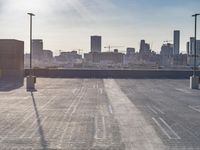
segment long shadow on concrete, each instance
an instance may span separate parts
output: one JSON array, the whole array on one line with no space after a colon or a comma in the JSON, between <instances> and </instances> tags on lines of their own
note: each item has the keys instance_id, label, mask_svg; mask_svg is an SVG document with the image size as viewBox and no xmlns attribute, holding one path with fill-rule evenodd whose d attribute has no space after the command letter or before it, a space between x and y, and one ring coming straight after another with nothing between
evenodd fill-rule
<instances>
[{"instance_id":1,"label":"long shadow on concrete","mask_svg":"<svg viewBox=\"0 0 200 150\"><path fill-rule=\"evenodd\" d=\"M38 132L40 136L40 143L42 147L43 150L47 150L48 149L48 145L46 140L45 137L43 128L41 122L39 111L38 111L36 102L34 97L34 93L32 92L31 91L32 101L33 99L33 104L34 108L37 121L38 128Z\"/></svg>"},{"instance_id":2,"label":"long shadow on concrete","mask_svg":"<svg viewBox=\"0 0 200 150\"><path fill-rule=\"evenodd\" d=\"M0 82L0 91L7 92L20 88L24 85L24 80L20 80L10 79L1 79Z\"/></svg>"}]
</instances>

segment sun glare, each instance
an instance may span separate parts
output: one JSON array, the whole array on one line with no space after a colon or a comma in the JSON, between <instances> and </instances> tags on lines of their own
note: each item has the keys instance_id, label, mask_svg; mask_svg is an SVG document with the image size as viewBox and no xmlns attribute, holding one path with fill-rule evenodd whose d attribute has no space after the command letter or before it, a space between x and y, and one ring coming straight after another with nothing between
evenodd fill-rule
<instances>
[{"instance_id":1,"label":"sun glare","mask_svg":"<svg viewBox=\"0 0 200 150\"><path fill-rule=\"evenodd\" d=\"M37 0L19 0L14 2L10 0L8 2L8 4L9 8L13 10L20 11L26 11L39 12L39 11L41 12L48 11L48 5L47 1L43 0L45 1Z\"/></svg>"}]
</instances>

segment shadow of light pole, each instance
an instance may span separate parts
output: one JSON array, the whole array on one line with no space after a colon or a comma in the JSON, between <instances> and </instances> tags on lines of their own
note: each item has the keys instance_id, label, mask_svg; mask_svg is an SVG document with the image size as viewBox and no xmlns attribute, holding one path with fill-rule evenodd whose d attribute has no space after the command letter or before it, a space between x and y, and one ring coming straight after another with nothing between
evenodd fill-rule
<instances>
[{"instance_id":1,"label":"shadow of light pole","mask_svg":"<svg viewBox=\"0 0 200 150\"><path fill-rule=\"evenodd\" d=\"M33 100L33 104L34 108L37 121L38 128L38 132L40 136L40 143L43 149L45 150L49 149L46 147L48 147L47 142L45 138L44 131L42 126L40 117L37 107L33 92L31 92L32 100Z\"/></svg>"}]
</instances>

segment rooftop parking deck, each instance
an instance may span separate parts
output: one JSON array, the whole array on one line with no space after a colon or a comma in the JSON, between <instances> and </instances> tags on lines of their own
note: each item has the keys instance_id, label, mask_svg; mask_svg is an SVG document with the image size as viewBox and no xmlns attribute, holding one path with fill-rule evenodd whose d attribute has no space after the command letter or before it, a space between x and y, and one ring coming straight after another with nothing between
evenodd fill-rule
<instances>
[{"instance_id":1,"label":"rooftop parking deck","mask_svg":"<svg viewBox=\"0 0 200 150\"><path fill-rule=\"evenodd\" d=\"M13 84L4 82L0 82L0 149L31 149L51 149L86 150L90 149L101 150L125 150L135 149L142 150L181 149L179 150L188 149L195 150L200 149L200 90L189 90L189 80L153 79L62 79L38 78L36 86L37 91L33 92L27 92L25 86L17 84Z\"/></svg>"}]
</instances>

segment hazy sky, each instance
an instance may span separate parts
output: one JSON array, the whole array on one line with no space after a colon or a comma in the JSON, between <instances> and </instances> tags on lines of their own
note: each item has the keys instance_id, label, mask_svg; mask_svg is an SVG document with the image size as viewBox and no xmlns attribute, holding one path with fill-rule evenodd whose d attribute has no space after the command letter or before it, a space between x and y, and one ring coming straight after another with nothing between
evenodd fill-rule
<instances>
[{"instance_id":1,"label":"hazy sky","mask_svg":"<svg viewBox=\"0 0 200 150\"><path fill-rule=\"evenodd\" d=\"M0 0L0 21L1 31L0 38L12 38L25 41L25 51L29 52L29 16L25 13L30 12L37 14L33 19L33 37L35 38L44 40L44 48L52 50L56 53L60 50L67 51L75 49L84 49L87 53L90 48L90 35L101 35L103 38L103 46L112 45L130 47L135 47L138 51L140 39L144 39L151 44L153 50L159 52L164 40L173 40L173 30L177 29L181 30L181 48L184 52L186 48L186 43L193 34L194 20L191 16L193 13L200 12L200 0ZM200 21L198 21L198 27L200 27ZM198 36L200 36L200 32L198 32Z\"/></svg>"}]
</instances>

